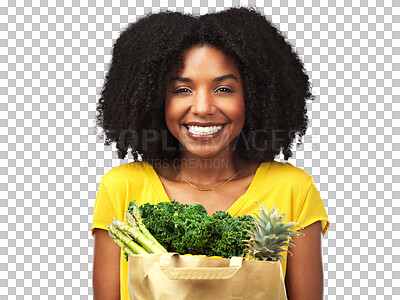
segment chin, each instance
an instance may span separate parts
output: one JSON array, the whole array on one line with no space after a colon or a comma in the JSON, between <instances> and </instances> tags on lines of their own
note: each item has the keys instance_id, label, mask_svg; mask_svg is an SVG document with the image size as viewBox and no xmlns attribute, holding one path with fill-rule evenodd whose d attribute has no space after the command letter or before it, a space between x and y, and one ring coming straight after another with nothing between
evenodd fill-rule
<instances>
[{"instance_id":1,"label":"chin","mask_svg":"<svg viewBox=\"0 0 400 300\"><path fill-rule=\"evenodd\" d=\"M221 147L209 149L205 148L201 149L201 147L187 147L189 148L184 147L184 151L186 151L190 153L191 155L196 156L200 158L211 158L217 155L222 152L223 152L224 148L225 147ZM203 146L206 147L208 146Z\"/></svg>"}]
</instances>

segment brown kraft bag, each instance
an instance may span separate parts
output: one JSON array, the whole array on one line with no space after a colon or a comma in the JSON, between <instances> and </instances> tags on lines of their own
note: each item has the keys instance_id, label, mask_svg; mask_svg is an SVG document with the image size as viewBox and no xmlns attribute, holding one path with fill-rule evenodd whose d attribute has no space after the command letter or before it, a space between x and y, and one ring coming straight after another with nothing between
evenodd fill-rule
<instances>
[{"instance_id":1,"label":"brown kraft bag","mask_svg":"<svg viewBox=\"0 0 400 300\"><path fill-rule=\"evenodd\" d=\"M234 257L229 259L194 256L185 256L173 253L165 254L145 254L129 256L128 285L130 300L203 300L207 299L220 300L287 300L285 286L282 273L280 261L253 261L245 260L241 257Z\"/></svg>"}]
</instances>

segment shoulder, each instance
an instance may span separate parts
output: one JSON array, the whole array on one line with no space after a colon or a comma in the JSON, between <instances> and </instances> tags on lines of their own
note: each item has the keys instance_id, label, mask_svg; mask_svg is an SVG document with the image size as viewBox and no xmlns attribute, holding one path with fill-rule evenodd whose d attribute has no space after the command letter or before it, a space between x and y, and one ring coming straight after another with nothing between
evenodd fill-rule
<instances>
[{"instance_id":1,"label":"shoulder","mask_svg":"<svg viewBox=\"0 0 400 300\"><path fill-rule=\"evenodd\" d=\"M287 221L291 221L296 220L304 198L308 191L312 182L312 176L302 169L286 162L270 161L272 162L263 162L255 184L256 189L240 212L242 214L258 211L259 207L257 203L262 203L271 208L273 204L282 212L286 213Z\"/></svg>"},{"instance_id":2,"label":"shoulder","mask_svg":"<svg viewBox=\"0 0 400 300\"><path fill-rule=\"evenodd\" d=\"M304 170L289 163L288 162L284 163L276 161L272 161L267 171L267 173L271 174L281 181L292 181L294 180L302 182L302 183L310 181L312 177L309 173Z\"/></svg>"},{"instance_id":3,"label":"shoulder","mask_svg":"<svg viewBox=\"0 0 400 300\"><path fill-rule=\"evenodd\" d=\"M131 182L136 182L141 179L146 175L146 169L152 166L146 162L139 161L137 162L133 162L121 165L113 168L103 175L102 179L102 183L108 187L112 187L126 183Z\"/></svg>"},{"instance_id":4,"label":"shoulder","mask_svg":"<svg viewBox=\"0 0 400 300\"><path fill-rule=\"evenodd\" d=\"M304 170L289 163L282 163L277 161L273 161L270 165L265 174L265 184L271 186L275 189L281 191L279 192L290 191L294 195L305 195L310 187L313 181L312 177L309 173Z\"/></svg>"}]
</instances>

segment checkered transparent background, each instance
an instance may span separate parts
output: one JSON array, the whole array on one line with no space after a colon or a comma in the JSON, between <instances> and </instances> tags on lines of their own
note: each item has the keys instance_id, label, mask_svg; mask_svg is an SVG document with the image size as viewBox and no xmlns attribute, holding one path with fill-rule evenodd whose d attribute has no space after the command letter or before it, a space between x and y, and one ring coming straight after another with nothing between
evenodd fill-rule
<instances>
[{"instance_id":1,"label":"checkered transparent background","mask_svg":"<svg viewBox=\"0 0 400 300\"><path fill-rule=\"evenodd\" d=\"M84 299L91 298L93 239L90 234L94 202L101 176L112 167L131 161L117 159L114 147L106 147L96 133L94 123L96 103L109 62L112 44L127 23L148 12L168 9L202 14L241 4L256 6L271 18L297 48L313 81L314 93L319 96L309 107L310 126L302 148L294 149L295 157L288 161L312 174L332 224L323 241L325 280L325 299L400 299L400 203L400 142L400 63L400 1L326 1L224 1L220 0L116 1L10 1L0 1L0 164L0 223L0 299L17 299Z\"/></svg>"}]
</instances>

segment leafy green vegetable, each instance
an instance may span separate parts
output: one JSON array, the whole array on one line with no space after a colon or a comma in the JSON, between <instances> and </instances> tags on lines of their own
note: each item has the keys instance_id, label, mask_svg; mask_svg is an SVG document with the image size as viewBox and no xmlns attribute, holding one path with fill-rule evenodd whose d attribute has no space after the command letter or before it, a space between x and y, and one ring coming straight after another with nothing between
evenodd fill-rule
<instances>
[{"instance_id":1,"label":"leafy green vegetable","mask_svg":"<svg viewBox=\"0 0 400 300\"><path fill-rule=\"evenodd\" d=\"M243 241L249 237L246 229L249 230L253 224L253 219L247 215L234 218L229 213L221 211L216 212L211 216L208 215L204 207L198 204L181 204L174 200L170 202L162 202L155 205L145 204L139 207L143 219L143 223L155 238L170 252L176 252L180 254L200 254L210 256L219 256L227 258L234 256L243 256ZM133 202L132 201L127 210L132 213Z\"/></svg>"}]
</instances>

